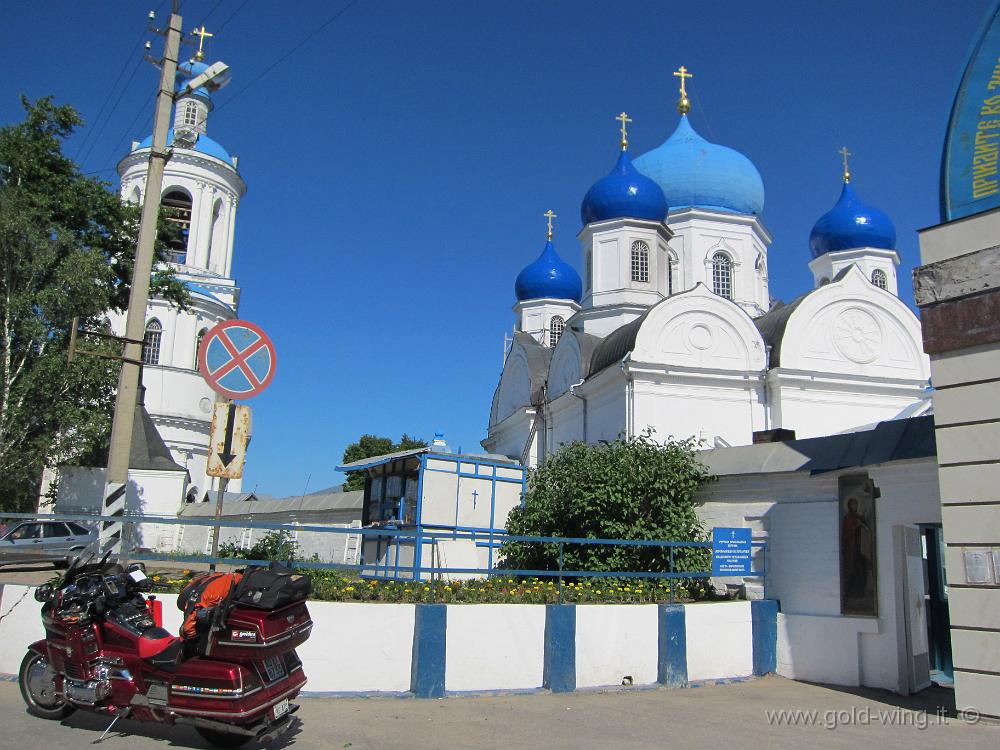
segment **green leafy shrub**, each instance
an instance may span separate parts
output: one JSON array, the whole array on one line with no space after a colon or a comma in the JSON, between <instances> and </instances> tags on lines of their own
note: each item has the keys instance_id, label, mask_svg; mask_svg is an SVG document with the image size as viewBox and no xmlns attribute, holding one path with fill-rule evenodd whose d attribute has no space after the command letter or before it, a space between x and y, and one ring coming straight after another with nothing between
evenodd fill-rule
<instances>
[{"instance_id":1,"label":"green leafy shrub","mask_svg":"<svg viewBox=\"0 0 1000 750\"><path fill-rule=\"evenodd\" d=\"M243 548L232 542L225 542L219 546L218 555L222 557L240 558L250 560L264 560L285 561L297 559L297 543L292 537L292 533L285 529L270 530L250 548Z\"/></svg>"},{"instance_id":2,"label":"green leafy shrub","mask_svg":"<svg viewBox=\"0 0 1000 750\"><path fill-rule=\"evenodd\" d=\"M511 510L506 527L511 535L639 540L705 541L705 529L696 515L694 497L699 489L714 478L697 458L694 439L657 443L649 430L642 435L595 445L577 442L565 445L541 467L530 472L524 506ZM709 552L703 548L674 548L672 565L670 548L661 547L564 544L563 569L588 571L667 572L704 571L709 567ZM504 569L559 570L559 545L555 543L508 542L502 547Z\"/></svg>"}]
</instances>

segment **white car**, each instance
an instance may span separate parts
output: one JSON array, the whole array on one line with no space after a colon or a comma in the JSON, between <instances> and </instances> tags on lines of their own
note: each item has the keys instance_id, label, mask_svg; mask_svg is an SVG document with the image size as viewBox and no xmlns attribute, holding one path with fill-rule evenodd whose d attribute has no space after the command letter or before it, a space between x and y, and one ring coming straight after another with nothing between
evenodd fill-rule
<instances>
[{"instance_id":1,"label":"white car","mask_svg":"<svg viewBox=\"0 0 1000 750\"><path fill-rule=\"evenodd\" d=\"M93 551L98 548L98 535L97 531L75 522L36 520L12 524L0 537L0 565L46 563L52 563L57 567L64 567L74 557L88 550Z\"/></svg>"}]
</instances>

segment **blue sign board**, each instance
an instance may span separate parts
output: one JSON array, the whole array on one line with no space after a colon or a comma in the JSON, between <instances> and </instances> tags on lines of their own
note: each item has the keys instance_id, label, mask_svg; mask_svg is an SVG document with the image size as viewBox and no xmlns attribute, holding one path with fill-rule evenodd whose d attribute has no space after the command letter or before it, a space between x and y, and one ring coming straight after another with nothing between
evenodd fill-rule
<instances>
[{"instance_id":1,"label":"blue sign board","mask_svg":"<svg viewBox=\"0 0 1000 750\"><path fill-rule=\"evenodd\" d=\"M713 531L712 544L712 576L738 576L751 574L752 538L750 528L714 527Z\"/></svg>"},{"instance_id":2,"label":"blue sign board","mask_svg":"<svg viewBox=\"0 0 1000 750\"><path fill-rule=\"evenodd\" d=\"M953 104L945 144L941 180L941 220L945 222L1000 207L1000 2L996 2L990 10L976 39Z\"/></svg>"}]
</instances>

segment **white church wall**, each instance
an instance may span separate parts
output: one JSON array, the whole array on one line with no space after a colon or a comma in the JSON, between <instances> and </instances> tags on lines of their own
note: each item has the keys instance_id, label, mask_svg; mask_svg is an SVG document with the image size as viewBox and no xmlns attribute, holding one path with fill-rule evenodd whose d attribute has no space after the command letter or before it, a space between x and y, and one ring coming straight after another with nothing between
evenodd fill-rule
<instances>
[{"instance_id":1,"label":"white church wall","mask_svg":"<svg viewBox=\"0 0 1000 750\"><path fill-rule=\"evenodd\" d=\"M531 425L535 418L533 408L522 409L516 411L501 422L490 427L488 437L482 441L483 447L490 453L512 457L520 459L526 443L531 432ZM532 440L533 446L529 453L528 465L536 466L540 458L539 452L541 433L537 431L535 436Z\"/></svg>"},{"instance_id":2,"label":"white church wall","mask_svg":"<svg viewBox=\"0 0 1000 750\"><path fill-rule=\"evenodd\" d=\"M593 443L604 441L611 442L627 432L626 417L626 395L624 387L624 376L619 372L610 372L599 381L600 389L587 389L586 404L586 442Z\"/></svg>"},{"instance_id":3,"label":"white church wall","mask_svg":"<svg viewBox=\"0 0 1000 750\"><path fill-rule=\"evenodd\" d=\"M677 440L693 437L704 443L705 447L714 447L716 438L721 438L727 445L745 445L751 443L753 431L763 428L764 412L756 392L748 389L746 381L732 383L730 388L722 384L714 386L695 386L655 380L650 376L635 374L634 433L641 433L647 426L655 428L655 436L661 440L673 435Z\"/></svg>"},{"instance_id":4,"label":"white church wall","mask_svg":"<svg viewBox=\"0 0 1000 750\"><path fill-rule=\"evenodd\" d=\"M782 367L768 372L771 426L794 430L797 438L815 437L853 431L898 418L908 409L925 397L925 382L893 383L881 387L870 379L835 377L827 378L820 374L796 371L790 372Z\"/></svg>"}]
</instances>

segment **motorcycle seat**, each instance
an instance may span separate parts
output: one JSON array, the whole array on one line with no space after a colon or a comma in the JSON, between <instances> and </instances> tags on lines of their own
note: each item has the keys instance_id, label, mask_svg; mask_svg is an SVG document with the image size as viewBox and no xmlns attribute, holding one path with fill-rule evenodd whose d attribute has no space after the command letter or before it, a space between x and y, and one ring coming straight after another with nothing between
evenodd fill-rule
<instances>
[{"instance_id":1,"label":"motorcycle seat","mask_svg":"<svg viewBox=\"0 0 1000 750\"><path fill-rule=\"evenodd\" d=\"M138 643L138 651L141 658L160 668L169 669L177 666L183 652L184 644L183 639L173 636L165 629L158 627L152 627L145 630L140 637Z\"/></svg>"}]
</instances>

